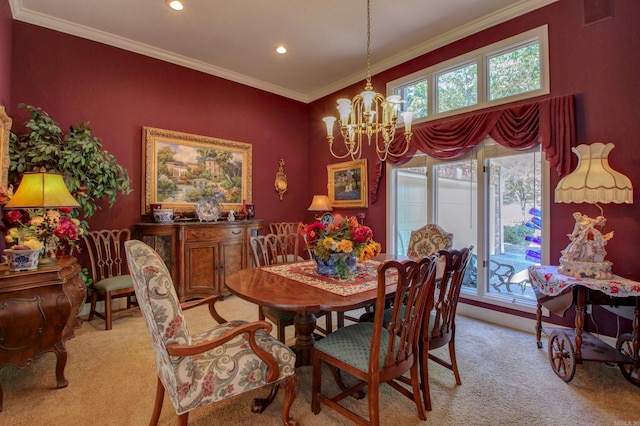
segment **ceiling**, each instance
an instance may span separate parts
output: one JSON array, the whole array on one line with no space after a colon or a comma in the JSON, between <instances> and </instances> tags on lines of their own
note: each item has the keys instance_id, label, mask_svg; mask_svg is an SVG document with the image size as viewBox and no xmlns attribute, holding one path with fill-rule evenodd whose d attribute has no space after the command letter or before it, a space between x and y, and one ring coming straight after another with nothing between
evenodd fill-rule
<instances>
[{"instance_id":1,"label":"ceiling","mask_svg":"<svg viewBox=\"0 0 640 426\"><path fill-rule=\"evenodd\" d=\"M366 44L367 43L366 0L184 0L185 8L179 12L170 9L163 0L9 0L14 19L85 38L184 66L303 102L309 102L363 80L366 74ZM372 75L456 40L546 5L558 0L371 0L371 71ZM276 54L275 48L282 44L289 50L285 55Z\"/></svg>"}]
</instances>

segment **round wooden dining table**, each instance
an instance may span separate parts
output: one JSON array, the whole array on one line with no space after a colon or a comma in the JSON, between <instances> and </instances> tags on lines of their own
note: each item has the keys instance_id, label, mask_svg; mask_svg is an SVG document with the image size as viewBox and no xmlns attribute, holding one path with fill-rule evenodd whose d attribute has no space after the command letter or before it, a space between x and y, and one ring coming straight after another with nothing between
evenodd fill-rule
<instances>
[{"instance_id":1,"label":"round wooden dining table","mask_svg":"<svg viewBox=\"0 0 640 426\"><path fill-rule=\"evenodd\" d=\"M294 323L296 338L293 349L297 357L296 366L311 365L311 354L315 339L314 332L316 324L316 313L320 311L346 311L360 308L375 302L377 292L377 288L345 296L333 293L304 283L291 278L272 273L264 268L251 268L241 270L226 278L226 287L232 294L261 306L296 312ZM391 259L400 260L407 259L407 256L379 255L374 260L381 261ZM385 293L392 295L396 289L396 284L389 284ZM368 266L376 270L378 266Z\"/></svg>"}]
</instances>

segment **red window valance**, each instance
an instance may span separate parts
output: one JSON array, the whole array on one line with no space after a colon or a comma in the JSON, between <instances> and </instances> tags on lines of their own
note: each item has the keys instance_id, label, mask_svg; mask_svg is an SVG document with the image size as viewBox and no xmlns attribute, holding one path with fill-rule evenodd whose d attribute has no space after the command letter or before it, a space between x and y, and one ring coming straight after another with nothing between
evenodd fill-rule
<instances>
[{"instance_id":1,"label":"red window valance","mask_svg":"<svg viewBox=\"0 0 640 426\"><path fill-rule=\"evenodd\" d=\"M482 112L455 119L423 123L412 128L413 135L408 152L400 157L389 157L387 161L393 164L404 164L418 151L439 159L454 159L462 157L482 142L487 135L501 145L514 150L526 150L541 144L545 157L560 176L568 175L571 165L571 148L576 145L574 95L568 95L541 100L536 102ZM372 202L376 201L378 188L382 174L382 164L378 159L371 174L370 197ZM396 135L396 140L401 140L403 137L401 129ZM397 144L401 147L396 152L404 148L404 144Z\"/></svg>"}]
</instances>

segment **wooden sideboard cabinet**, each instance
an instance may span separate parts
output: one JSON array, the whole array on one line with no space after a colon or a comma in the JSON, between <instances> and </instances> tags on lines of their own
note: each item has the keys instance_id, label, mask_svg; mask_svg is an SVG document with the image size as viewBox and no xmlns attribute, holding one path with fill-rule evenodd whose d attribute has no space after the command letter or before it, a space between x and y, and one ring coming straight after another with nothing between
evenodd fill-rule
<instances>
[{"instance_id":1,"label":"wooden sideboard cabinet","mask_svg":"<svg viewBox=\"0 0 640 426\"><path fill-rule=\"evenodd\" d=\"M69 384L63 374L67 359L65 342L74 336L74 330L80 327L81 322L77 315L85 301L86 295L86 287L79 275L81 269L76 259L72 257L64 257L59 260L58 264L44 267L40 266L36 271L10 272L6 264L0 265L0 368L9 365L24 369L46 352L55 352L57 359L55 375L58 389L65 387ZM0 412L2 409L2 387L0 383Z\"/></svg>"},{"instance_id":2,"label":"wooden sideboard cabinet","mask_svg":"<svg viewBox=\"0 0 640 426\"><path fill-rule=\"evenodd\" d=\"M203 297L213 294L229 294L225 289L225 280L227 276L241 269L249 267L249 236L259 234L263 226L263 220L241 220L232 222L225 221L213 222L175 222L166 224L158 223L136 223L137 238L154 248L163 259L169 270L181 301Z\"/></svg>"}]
</instances>

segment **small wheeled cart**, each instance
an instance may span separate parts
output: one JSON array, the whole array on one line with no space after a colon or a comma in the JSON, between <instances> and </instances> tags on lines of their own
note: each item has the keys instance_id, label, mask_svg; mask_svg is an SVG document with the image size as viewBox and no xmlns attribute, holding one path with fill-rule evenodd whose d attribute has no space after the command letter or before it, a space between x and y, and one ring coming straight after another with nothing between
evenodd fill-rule
<instances>
[{"instance_id":1,"label":"small wheeled cart","mask_svg":"<svg viewBox=\"0 0 640 426\"><path fill-rule=\"evenodd\" d=\"M530 266L529 271L532 287L538 300L536 330L537 348L542 348L541 335L542 331L549 336L548 350L550 363L555 373L566 382L571 381L575 375L576 365L586 361L604 362L618 365L624 377L636 386L640 386L640 283L616 276L610 280L599 280L566 276L558 273L557 266ZM620 335L614 348L589 332L583 330L587 305L602 305L611 307L612 312L619 308L623 316L627 316L633 320L633 332ZM571 306L576 306L575 329L560 328L542 330L542 306L563 317ZM624 313L633 311L632 315Z\"/></svg>"}]
</instances>

